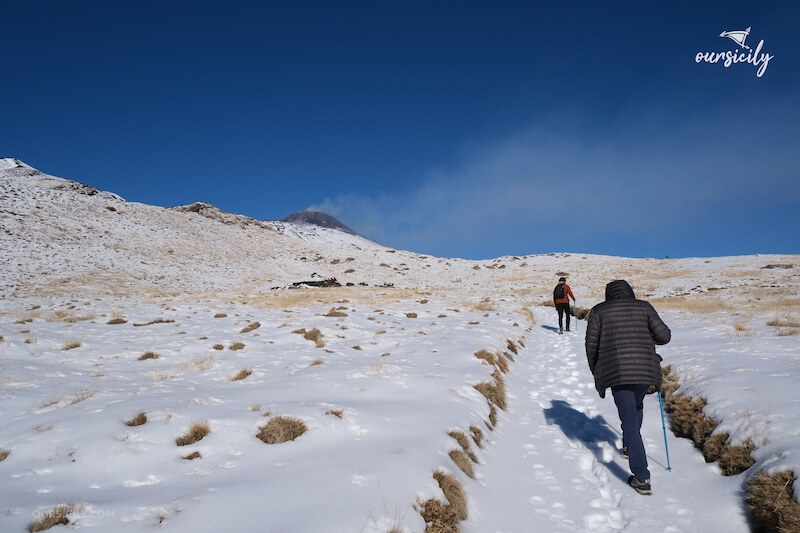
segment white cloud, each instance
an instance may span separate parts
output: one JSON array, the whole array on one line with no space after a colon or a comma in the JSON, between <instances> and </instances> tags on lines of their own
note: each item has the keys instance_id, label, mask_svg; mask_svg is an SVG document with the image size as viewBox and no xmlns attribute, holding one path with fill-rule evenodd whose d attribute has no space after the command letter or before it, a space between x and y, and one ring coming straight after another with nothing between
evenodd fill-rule
<instances>
[{"instance_id":1,"label":"white cloud","mask_svg":"<svg viewBox=\"0 0 800 533\"><path fill-rule=\"evenodd\" d=\"M798 183L793 174L800 167L794 148L800 145L795 125L798 107L773 106L730 114L671 117L657 110L629 117L604 131L565 123L553 117L506 139L472 145L454 168L429 170L417 187L402 193L376 195L348 194L326 199L316 208L341 218L348 226L386 245L441 255L476 257L568 250L588 250L593 240L615 237L639 241L684 233L703 239L702 227L710 217L737 217L741 209L774 202L776 193L798 201Z\"/></svg>"}]
</instances>

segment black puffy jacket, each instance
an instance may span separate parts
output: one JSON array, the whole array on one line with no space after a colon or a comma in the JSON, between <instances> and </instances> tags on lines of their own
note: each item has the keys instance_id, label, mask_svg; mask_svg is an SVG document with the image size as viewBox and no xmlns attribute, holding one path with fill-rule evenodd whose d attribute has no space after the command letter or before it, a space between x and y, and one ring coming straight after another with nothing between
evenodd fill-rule
<instances>
[{"instance_id":1,"label":"black puffy jacket","mask_svg":"<svg viewBox=\"0 0 800 533\"><path fill-rule=\"evenodd\" d=\"M634 291L625 280L617 280L606 285L606 301L593 307L589 316L585 340L585 346L589 367L594 377L596 390L604 398L606 389L612 386L638 384L655 385L660 389L662 378L660 364L661 359L655 351L655 346L666 344L671 340L671 332L650 303L635 298Z\"/></svg>"}]
</instances>

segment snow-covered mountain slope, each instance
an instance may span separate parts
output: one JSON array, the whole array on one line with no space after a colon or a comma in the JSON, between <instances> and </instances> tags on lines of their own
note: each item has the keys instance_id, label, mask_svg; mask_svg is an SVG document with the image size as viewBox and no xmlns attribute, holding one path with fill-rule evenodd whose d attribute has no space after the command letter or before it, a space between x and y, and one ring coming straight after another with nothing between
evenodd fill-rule
<instances>
[{"instance_id":1,"label":"snow-covered mountain slope","mask_svg":"<svg viewBox=\"0 0 800 533\"><path fill-rule=\"evenodd\" d=\"M612 279L627 278L642 297L661 299L667 304L676 300L703 300L706 304L759 306L771 300L798 295L798 256L757 256L675 259L639 259L568 253L505 257L482 261L427 256L408 251L390 249L351 233L305 224L257 220L217 209L211 204L200 202L187 206L166 208L126 201L114 193L43 173L13 158L0 159L0 266L4 273L0 286L0 295L92 294L190 294L194 297L221 293L253 295L315 275L337 279L342 285L440 290L479 300L493 294L522 301L547 301L558 276L566 275L581 304L588 306L603 299L603 286Z\"/></svg>"},{"instance_id":2,"label":"snow-covered mountain slope","mask_svg":"<svg viewBox=\"0 0 800 533\"><path fill-rule=\"evenodd\" d=\"M426 528L419 506L428 499L448 499L434 474L447 473L464 487L465 516L457 530L466 533L494 531L748 531L741 494L756 470L798 472L797 336L800 331L800 256L758 256L656 260L557 252L480 261L434 257L357 241L349 233L296 227L282 233L273 224L220 210L204 202L170 209L126 201L113 193L42 173L14 159L0 159L0 472L0 531L29 531L52 510L72 527L108 531L262 531L420 533ZM568 334L558 335L550 296L559 276L566 276L583 308L602 300L605 283L622 277L655 305L672 329L673 341L660 352L681 378L683 391L708 400L705 410L737 444L748 438L757 445L754 468L726 479L687 440L670 437L673 471L667 474L657 401L648 396L644 429L655 494L645 500L625 485L628 464L617 455L620 438L614 401L598 399L583 354L583 320ZM286 416L299 418L309 430L292 442L266 444L256 436L267 423ZM197 422L207 422L209 433L190 445L179 442ZM329 278L336 278L342 287L292 289ZM474 452L475 458L456 464L458 450ZM503 390L502 402L489 400L491 390Z\"/></svg>"}]
</instances>

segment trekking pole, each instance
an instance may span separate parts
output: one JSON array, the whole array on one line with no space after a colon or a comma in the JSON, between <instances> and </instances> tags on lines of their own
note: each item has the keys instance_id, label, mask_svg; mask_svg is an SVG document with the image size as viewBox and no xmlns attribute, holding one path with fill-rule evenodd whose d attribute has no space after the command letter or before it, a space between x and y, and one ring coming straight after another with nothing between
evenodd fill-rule
<instances>
[{"instance_id":1,"label":"trekking pole","mask_svg":"<svg viewBox=\"0 0 800 533\"><path fill-rule=\"evenodd\" d=\"M662 425L664 436L665 447L667 464L667 471L671 471L671 467L670 463L668 445L666 428L665 423L665 419L663 406L662 391L657 391L659 399L659 404L661 413Z\"/></svg>"}]
</instances>

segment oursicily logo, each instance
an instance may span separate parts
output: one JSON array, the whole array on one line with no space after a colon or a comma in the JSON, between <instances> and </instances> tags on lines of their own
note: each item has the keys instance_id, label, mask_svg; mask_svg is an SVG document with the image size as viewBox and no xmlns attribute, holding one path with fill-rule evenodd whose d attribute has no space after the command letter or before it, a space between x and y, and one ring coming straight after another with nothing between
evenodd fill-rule
<instances>
[{"instance_id":1,"label":"oursicily logo","mask_svg":"<svg viewBox=\"0 0 800 533\"><path fill-rule=\"evenodd\" d=\"M756 73L757 77L762 77L767 68L769 62L774 56L768 53L762 51L764 44L764 39L760 41L754 50L746 44L746 40L750 32L751 26L744 30L739 30L723 31L719 36L724 38L727 37L737 44L738 49L720 52L698 52L695 57L696 63L706 62L707 63L720 63L727 68L734 64L750 64L757 69Z\"/></svg>"}]
</instances>

